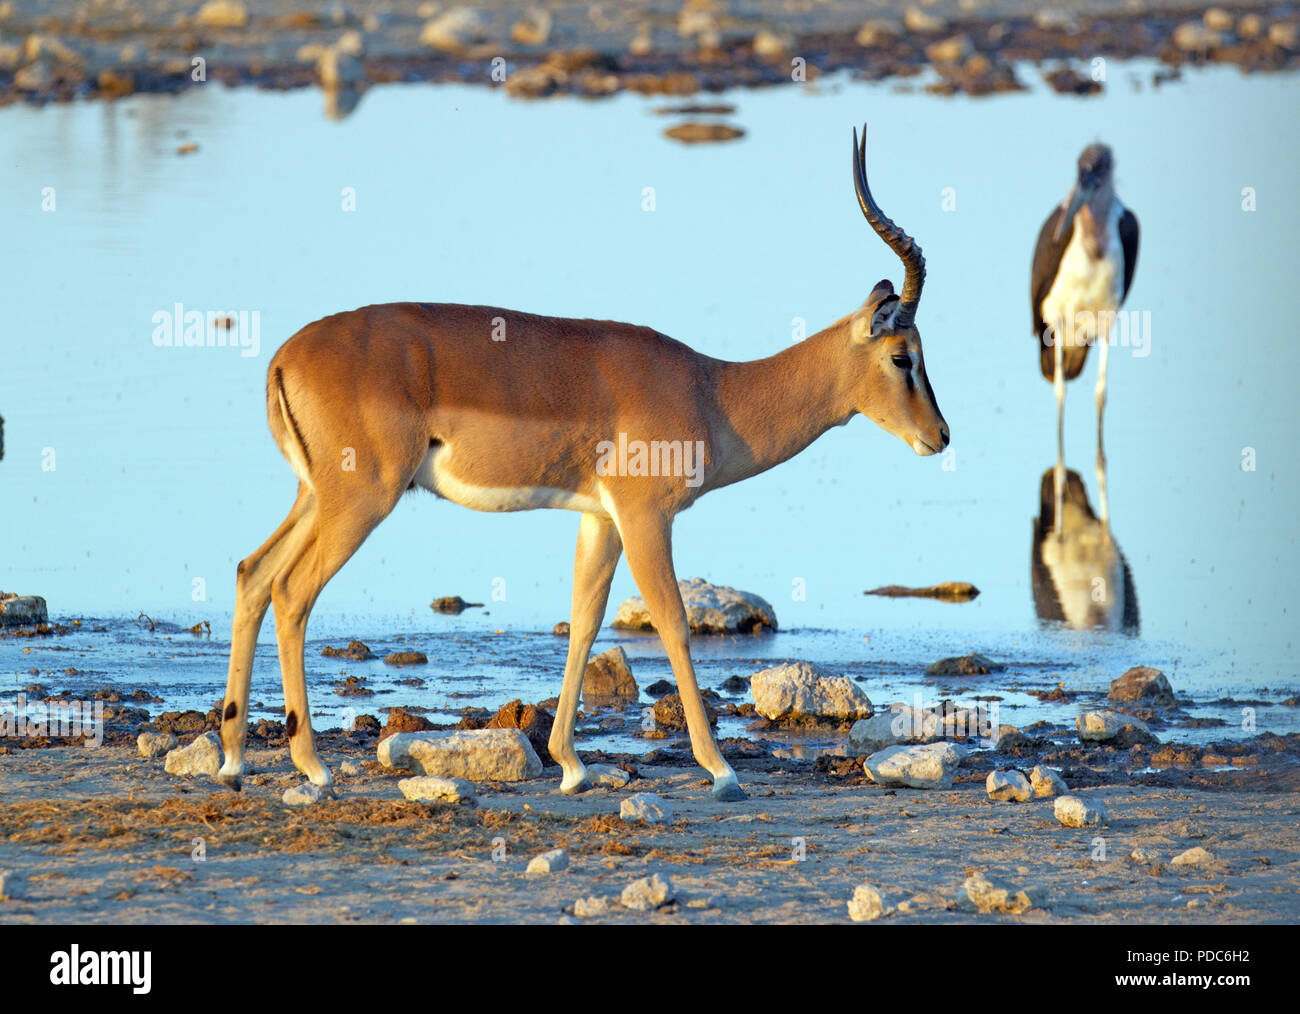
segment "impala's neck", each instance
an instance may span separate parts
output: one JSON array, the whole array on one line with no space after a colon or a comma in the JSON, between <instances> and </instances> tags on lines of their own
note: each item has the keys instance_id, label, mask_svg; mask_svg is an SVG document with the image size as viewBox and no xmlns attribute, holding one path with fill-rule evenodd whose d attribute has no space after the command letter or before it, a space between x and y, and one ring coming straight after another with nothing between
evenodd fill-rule
<instances>
[{"instance_id":1,"label":"impala's neck","mask_svg":"<svg viewBox=\"0 0 1300 1014\"><path fill-rule=\"evenodd\" d=\"M715 471L710 486L724 486L762 472L794 456L833 426L845 424L857 410L850 395L850 373L845 361L849 349L848 334L849 317L771 357L755 361L721 364L715 391L720 412L715 451Z\"/></svg>"}]
</instances>

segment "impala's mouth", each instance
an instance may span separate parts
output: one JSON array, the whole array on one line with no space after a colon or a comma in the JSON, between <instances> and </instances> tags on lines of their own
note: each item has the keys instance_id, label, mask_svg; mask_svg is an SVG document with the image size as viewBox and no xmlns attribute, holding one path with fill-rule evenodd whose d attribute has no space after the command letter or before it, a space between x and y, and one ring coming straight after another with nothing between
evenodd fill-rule
<instances>
[{"instance_id":1,"label":"impala's mouth","mask_svg":"<svg viewBox=\"0 0 1300 1014\"><path fill-rule=\"evenodd\" d=\"M939 449L929 444L919 437L914 437L911 443L911 447L918 456L929 456L938 453Z\"/></svg>"}]
</instances>

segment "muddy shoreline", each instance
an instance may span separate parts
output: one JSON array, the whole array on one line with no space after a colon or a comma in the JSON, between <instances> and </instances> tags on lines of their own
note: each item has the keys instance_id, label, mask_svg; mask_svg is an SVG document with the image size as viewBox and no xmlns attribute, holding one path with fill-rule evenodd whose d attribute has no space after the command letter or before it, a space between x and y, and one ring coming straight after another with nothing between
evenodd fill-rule
<instances>
[{"instance_id":1,"label":"muddy shoreline","mask_svg":"<svg viewBox=\"0 0 1300 1014\"><path fill-rule=\"evenodd\" d=\"M370 85L397 82L455 82L503 88L521 99L568 93L596 98L627 91L674 96L804 82L840 71L860 80L910 79L927 72L926 91L980 95L1025 89L1029 64L1058 92L1091 95L1107 88L1106 62L1150 58L1164 64L1154 83L1176 77L1184 67L1228 63L1251 73L1300 69L1300 5L1155 4L1134 12L1083 2L1042 10L1016 3L981 5L941 3L909 12L833 2L813 15L770 1L734 13L727 4L700 4L694 21L675 5L652 3L603 11L601 5L548 4L546 31L521 29L520 8L501 4L476 5L477 27L441 50L422 40L425 27L448 6L408 3L330 5L309 11L278 3L243 3L244 25L203 24L194 6L163 0L133 15L101 7L88 13L72 3L0 2L0 104L61 102L145 93L177 93L213 82L278 90L323 86L345 112Z\"/></svg>"}]
</instances>

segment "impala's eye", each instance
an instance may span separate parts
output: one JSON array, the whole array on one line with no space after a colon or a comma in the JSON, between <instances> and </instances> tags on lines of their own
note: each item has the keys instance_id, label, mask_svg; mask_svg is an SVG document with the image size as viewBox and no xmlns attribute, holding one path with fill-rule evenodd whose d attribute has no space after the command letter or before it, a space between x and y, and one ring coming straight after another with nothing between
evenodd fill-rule
<instances>
[{"instance_id":1,"label":"impala's eye","mask_svg":"<svg viewBox=\"0 0 1300 1014\"><path fill-rule=\"evenodd\" d=\"M900 369L905 370L910 370L912 365L909 355L903 354L891 356L894 365Z\"/></svg>"}]
</instances>

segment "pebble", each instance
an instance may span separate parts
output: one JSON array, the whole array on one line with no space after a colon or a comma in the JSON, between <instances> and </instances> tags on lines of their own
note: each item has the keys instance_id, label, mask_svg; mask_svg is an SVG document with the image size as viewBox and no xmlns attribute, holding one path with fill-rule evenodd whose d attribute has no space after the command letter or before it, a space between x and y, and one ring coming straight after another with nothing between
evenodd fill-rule
<instances>
[{"instance_id":1,"label":"pebble","mask_svg":"<svg viewBox=\"0 0 1300 1014\"><path fill-rule=\"evenodd\" d=\"M426 23L421 32L419 40L422 45L448 52L456 52L484 39L485 31L483 16L473 8L457 7L449 10Z\"/></svg>"},{"instance_id":2,"label":"pebble","mask_svg":"<svg viewBox=\"0 0 1300 1014\"><path fill-rule=\"evenodd\" d=\"M1055 771L1043 765L1036 765L1030 773L1030 781L1036 797L1041 798L1047 798L1064 795L1068 792L1068 787L1063 778Z\"/></svg>"},{"instance_id":3,"label":"pebble","mask_svg":"<svg viewBox=\"0 0 1300 1014\"><path fill-rule=\"evenodd\" d=\"M199 26L218 28L237 28L246 26L249 20L248 10L243 3L236 0L210 0L199 9L194 20Z\"/></svg>"},{"instance_id":4,"label":"pebble","mask_svg":"<svg viewBox=\"0 0 1300 1014\"><path fill-rule=\"evenodd\" d=\"M995 801L1008 801L1025 802L1033 798L1034 792L1029 780L1018 770L990 772L986 780L986 791L989 798Z\"/></svg>"},{"instance_id":5,"label":"pebble","mask_svg":"<svg viewBox=\"0 0 1300 1014\"><path fill-rule=\"evenodd\" d=\"M463 802L472 803L476 799L474 785L470 782L460 778L426 775L399 780L398 787L408 800L447 802L456 803Z\"/></svg>"},{"instance_id":6,"label":"pebble","mask_svg":"<svg viewBox=\"0 0 1300 1014\"><path fill-rule=\"evenodd\" d=\"M359 775L362 770L360 766L350 761L343 761L340 765L340 772L345 775Z\"/></svg>"},{"instance_id":7,"label":"pebble","mask_svg":"<svg viewBox=\"0 0 1300 1014\"><path fill-rule=\"evenodd\" d=\"M991 881L981 873L966 878L957 900L958 909L969 912L1019 914L1041 904L1042 891L1038 888L1020 888Z\"/></svg>"},{"instance_id":8,"label":"pebble","mask_svg":"<svg viewBox=\"0 0 1300 1014\"><path fill-rule=\"evenodd\" d=\"M320 786L310 782L306 782L299 785L286 789L282 795L282 802L288 806L306 806L313 805L319 802L325 797L325 793Z\"/></svg>"},{"instance_id":9,"label":"pebble","mask_svg":"<svg viewBox=\"0 0 1300 1014\"><path fill-rule=\"evenodd\" d=\"M530 860L525 872L531 875L541 875L555 873L568 868L569 862L565 849L559 848L541 854Z\"/></svg>"},{"instance_id":10,"label":"pebble","mask_svg":"<svg viewBox=\"0 0 1300 1014\"><path fill-rule=\"evenodd\" d=\"M1270 26L1268 32L1269 41L1278 46L1293 51L1300 51L1300 25L1293 22L1279 22Z\"/></svg>"},{"instance_id":11,"label":"pebble","mask_svg":"<svg viewBox=\"0 0 1300 1014\"><path fill-rule=\"evenodd\" d=\"M673 807L669 802L652 793L638 793L622 800L620 807L620 816L623 821L630 822L641 821L649 825L671 823L673 819Z\"/></svg>"},{"instance_id":12,"label":"pebble","mask_svg":"<svg viewBox=\"0 0 1300 1014\"><path fill-rule=\"evenodd\" d=\"M155 758L166 754L177 747L178 742L175 736L169 733L145 732L139 735L137 739L137 748L140 756L148 758Z\"/></svg>"},{"instance_id":13,"label":"pebble","mask_svg":"<svg viewBox=\"0 0 1300 1014\"><path fill-rule=\"evenodd\" d=\"M947 26L946 21L940 17L929 14L917 7L909 7L904 16L904 25L910 31L922 34L933 34L943 31Z\"/></svg>"},{"instance_id":14,"label":"pebble","mask_svg":"<svg viewBox=\"0 0 1300 1014\"><path fill-rule=\"evenodd\" d=\"M12 870L0 870L0 900L20 900L26 897L27 881L24 875Z\"/></svg>"},{"instance_id":15,"label":"pebble","mask_svg":"<svg viewBox=\"0 0 1300 1014\"><path fill-rule=\"evenodd\" d=\"M576 917L580 919L590 918L606 914L610 906L606 897L593 895L586 898L580 898L574 904L573 910Z\"/></svg>"},{"instance_id":16,"label":"pebble","mask_svg":"<svg viewBox=\"0 0 1300 1014\"><path fill-rule=\"evenodd\" d=\"M657 873L648 878L642 878L626 886L621 894L620 901L623 906L630 909L644 911L654 910L673 901L675 896L670 880Z\"/></svg>"},{"instance_id":17,"label":"pebble","mask_svg":"<svg viewBox=\"0 0 1300 1014\"><path fill-rule=\"evenodd\" d=\"M1213 853L1203 847L1197 846L1181 853L1171 860L1171 865L1179 867L1208 865L1214 863L1215 857Z\"/></svg>"},{"instance_id":18,"label":"pebble","mask_svg":"<svg viewBox=\"0 0 1300 1014\"><path fill-rule=\"evenodd\" d=\"M848 901L847 906L850 918L855 922L864 922L873 921L893 911L893 907L887 907L877 890L866 883L856 887L852 898Z\"/></svg>"},{"instance_id":19,"label":"pebble","mask_svg":"<svg viewBox=\"0 0 1300 1014\"><path fill-rule=\"evenodd\" d=\"M1135 847L1129 857L1137 862L1155 862L1160 860L1161 854L1158 850L1144 847Z\"/></svg>"},{"instance_id":20,"label":"pebble","mask_svg":"<svg viewBox=\"0 0 1300 1014\"><path fill-rule=\"evenodd\" d=\"M1067 795L1057 797L1054 804L1054 815L1058 822L1067 827L1080 828L1109 823L1110 817L1103 801L1095 799L1087 803L1079 797Z\"/></svg>"},{"instance_id":21,"label":"pebble","mask_svg":"<svg viewBox=\"0 0 1300 1014\"><path fill-rule=\"evenodd\" d=\"M210 777L216 777L221 766L222 756L219 737L215 732L209 731L198 737L187 746L171 750L165 756L165 770L168 774L181 776L206 775Z\"/></svg>"}]
</instances>

